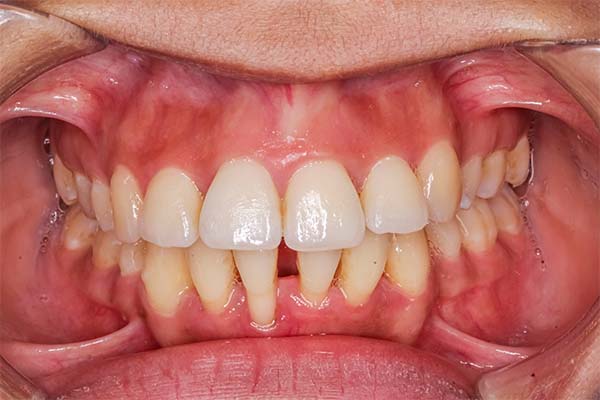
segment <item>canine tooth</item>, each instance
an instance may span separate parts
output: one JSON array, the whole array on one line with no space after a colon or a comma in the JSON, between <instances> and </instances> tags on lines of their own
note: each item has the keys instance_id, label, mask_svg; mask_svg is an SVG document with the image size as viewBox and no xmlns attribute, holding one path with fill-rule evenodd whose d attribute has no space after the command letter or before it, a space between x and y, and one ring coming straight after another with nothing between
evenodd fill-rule
<instances>
[{"instance_id":1,"label":"canine tooth","mask_svg":"<svg viewBox=\"0 0 600 400\"><path fill-rule=\"evenodd\" d=\"M514 235L521 232L522 222L519 204L517 199L513 191L509 187L505 186L498 195L488 200L488 204L495 218L496 225L500 231L506 232Z\"/></svg>"},{"instance_id":2,"label":"canine tooth","mask_svg":"<svg viewBox=\"0 0 600 400\"><path fill-rule=\"evenodd\" d=\"M74 175L75 182L77 190L77 194L78 200L83 212L90 218L95 218L93 207L92 209L91 194L92 183L85 175L76 172Z\"/></svg>"},{"instance_id":3,"label":"canine tooth","mask_svg":"<svg viewBox=\"0 0 600 400\"><path fill-rule=\"evenodd\" d=\"M513 186L518 186L524 183L529 173L530 155L530 145L527 136L523 136L512 150L508 152L506 162L506 175L505 180Z\"/></svg>"},{"instance_id":4,"label":"canine tooth","mask_svg":"<svg viewBox=\"0 0 600 400\"><path fill-rule=\"evenodd\" d=\"M92 251L92 261L94 266L100 269L106 269L117 265L119 261L121 249L121 243L112 231L106 232L98 230L94 243Z\"/></svg>"},{"instance_id":5,"label":"canine tooth","mask_svg":"<svg viewBox=\"0 0 600 400\"><path fill-rule=\"evenodd\" d=\"M407 296L413 298L418 296L424 292L427 286L430 268L430 260L425 232L423 230L407 234L396 234L392 235L391 244L385 271L392 281L398 285Z\"/></svg>"},{"instance_id":6,"label":"canine tooth","mask_svg":"<svg viewBox=\"0 0 600 400\"><path fill-rule=\"evenodd\" d=\"M141 277L145 287L148 300L153 309L160 314L166 316L171 316L175 314L178 305L181 297L184 293L192 284L187 264L184 250L179 248L164 248L147 242L147 248L143 271Z\"/></svg>"},{"instance_id":7,"label":"canine tooth","mask_svg":"<svg viewBox=\"0 0 600 400\"><path fill-rule=\"evenodd\" d=\"M94 180L91 190L91 201L95 216L98 221L100 227L104 232L114 230L114 225L112 205L110 194L110 187L99 180Z\"/></svg>"},{"instance_id":8,"label":"canine tooth","mask_svg":"<svg viewBox=\"0 0 600 400\"><path fill-rule=\"evenodd\" d=\"M233 254L236 266L246 290L249 310L251 318L255 324L262 327L266 327L272 325L275 319L276 297L277 261L278 249L270 250L255 250L251 251L241 250L234 250Z\"/></svg>"},{"instance_id":9,"label":"canine tooth","mask_svg":"<svg viewBox=\"0 0 600 400\"><path fill-rule=\"evenodd\" d=\"M410 166L401 158L393 156L380 160L371 170L363 188L361 196L367 227L373 232L378 234L389 233L408 233L422 229L428 222L428 211L426 202L420 185Z\"/></svg>"},{"instance_id":10,"label":"canine tooth","mask_svg":"<svg viewBox=\"0 0 600 400\"><path fill-rule=\"evenodd\" d=\"M92 246L97 229L97 221L89 218L78 207L70 210L67 215L62 236L63 247L69 250L82 250L87 249Z\"/></svg>"},{"instance_id":11,"label":"canine tooth","mask_svg":"<svg viewBox=\"0 0 600 400\"><path fill-rule=\"evenodd\" d=\"M436 222L446 222L453 218L459 205L461 193L461 171L459 162L455 151L451 144L445 140L434 145L426 152L417 169L417 174L421 183L428 206L430 220Z\"/></svg>"},{"instance_id":12,"label":"canine tooth","mask_svg":"<svg viewBox=\"0 0 600 400\"><path fill-rule=\"evenodd\" d=\"M476 199L474 205L479 211L483 219L486 228L487 238L490 247L496 242L498 231L494 216L488 204L487 200L480 199Z\"/></svg>"},{"instance_id":13,"label":"canine tooth","mask_svg":"<svg viewBox=\"0 0 600 400\"><path fill-rule=\"evenodd\" d=\"M377 285L383 273L387 259L387 255L390 242L390 234L376 234L367 230L363 241L359 246L343 250L341 261L339 279L339 286L345 296L348 303L355 306L365 303Z\"/></svg>"},{"instance_id":14,"label":"canine tooth","mask_svg":"<svg viewBox=\"0 0 600 400\"><path fill-rule=\"evenodd\" d=\"M486 201L478 198L473 202L473 206L467 210L460 210L457 214L457 219L461 231L462 241L465 248L472 252L482 252L492 247L496 240L497 234L497 229L493 215Z\"/></svg>"},{"instance_id":15,"label":"canine tooth","mask_svg":"<svg viewBox=\"0 0 600 400\"><path fill-rule=\"evenodd\" d=\"M53 173L55 184L59 195L65 204L70 205L74 204L77 200L77 189L73 173L66 167L59 156L55 154L54 158Z\"/></svg>"},{"instance_id":16,"label":"canine tooth","mask_svg":"<svg viewBox=\"0 0 600 400\"><path fill-rule=\"evenodd\" d=\"M431 223L426 228L427 237L435 250L443 257L451 259L458 257L460 255L461 239L461 234L460 229L456 220L454 219L444 223Z\"/></svg>"},{"instance_id":17,"label":"canine tooth","mask_svg":"<svg viewBox=\"0 0 600 400\"><path fill-rule=\"evenodd\" d=\"M191 276L204 308L214 313L219 313L223 311L229 300L232 291L235 274L235 266L232 253L230 250L215 249L208 247L199 239L187 250L187 256L188 264L190 268Z\"/></svg>"},{"instance_id":18,"label":"canine tooth","mask_svg":"<svg viewBox=\"0 0 600 400\"><path fill-rule=\"evenodd\" d=\"M126 243L122 244L119 259L119 265L122 276L134 275L143 270L145 260L146 242L140 240L132 244Z\"/></svg>"},{"instance_id":19,"label":"canine tooth","mask_svg":"<svg viewBox=\"0 0 600 400\"><path fill-rule=\"evenodd\" d=\"M321 251L334 250L357 246L364 239L365 224L364 217L359 198L347 172L340 164L334 161L327 160L310 162L296 171L289 181L284 203L284 231L285 241L288 247L297 251Z\"/></svg>"},{"instance_id":20,"label":"canine tooth","mask_svg":"<svg viewBox=\"0 0 600 400\"><path fill-rule=\"evenodd\" d=\"M471 158L467 163L462 166L462 196L460 206L462 209L467 209L471 206L472 202L476 195L481 181L482 173L482 157L478 155Z\"/></svg>"},{"instance_id":21,"label":"canine tooth","mask_svg":"<svg viewBox=\"0 0 600 400\"><path fill-rule=\"evenodd\" d=\"M176 168L164 168L154 175L147 188L144 203L144 207L141 214L140 232L142 239L162 247L189 247L198 239L198 223L202 201L202 196L195 184L184 172Z\"/></svg>"},{"instance_id":22,"label":"canine tooth","mask_svg":"<svg viewBox=\"0 0 600 400\"><path fill-rule=\"evenodd\" d=\"M112 201L115 230L117 236L123 243L134 243L140 239L139 227L143 202L140 188L136 178L127 167L120 165L116 167L111 179L111 197Z\"/></svg>"},{"instance_id":23,"label":"canine tooth","mask_svg":"<svg viewBox=\"0 0 600 400\"><path fill-rule=\"evenodd\" d=\"M200 218L200 235L207 246L220 249L251 250L270 250L278 247L282 237L280 199L277 191L269 173L263 166L254 160L246 159L237 159L226 163L221 166L208 190Z\"/></svg>"},{"instance_id":24,"label":"canine tooth","mask_svg":"<svg viewBox=\"0 0 600 400\"><path fill-rule=\"evenodd\" d=\"M317 307L322 303L328 292L336 270L339 263L342 251L340 250L326 250L328 251L305 252L298 252L297 257L297 266L300 278L300 286L302 295L313 307Z\"/></svg>"},{"instance_id":25,"label":"canine tooth","mask_svg":"<svg viewBox=\"0 0 600 400\"><path fill-rule=\"evenodd\" d=\"M485 199L493 197L498 191L504 180L506 169L506 150L497 150L489 155L483 160L482 169L482 176L480 184L477 191L477 196Z\"/></svg>"}]
</instances>

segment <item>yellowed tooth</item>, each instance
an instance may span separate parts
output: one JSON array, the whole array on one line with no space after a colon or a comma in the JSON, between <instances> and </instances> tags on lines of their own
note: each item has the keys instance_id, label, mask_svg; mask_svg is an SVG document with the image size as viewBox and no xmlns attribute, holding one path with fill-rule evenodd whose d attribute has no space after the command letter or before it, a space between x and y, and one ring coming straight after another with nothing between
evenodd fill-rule
<instances>
[{"instance_id":1,"label":"yellowed tooth","mask_svg":"<svg viewBox=\"0 0 600 400\"><path fill-rule=\"evenodd\" d=\"M367 230L363 241L359 246L343 250L340 267L340 271L338 284L349 304L356 306L366 303L371 294L377 285L383 273L387 259L390 242L390 234L385 234L379 235Z\"/></svg>"},{"instance_id":2,"label":"yellowed tooth","mask_svg":"<svg viewBox=\"0 0 600 400\"><path fill-rule=\"evenodd\" d=\"M80 173L76 172L74 175L75 182L77 190L77 194L78 200L83 212L90 218L95 218L93 207L92 209L91 194L92 182L84 175Z\"/></svg>"},{"instance_id":3,"label":"yellowed tooth","mask_svg":"<svg viewBox=\"0 0 600 400\"><path fill-rule=\"evenodd\" d=\"M479 211L482 217L483 221L485 225L489 247L493 246L497 238L498 230L496 225L495 218L488 204L488 201L483 199L476 199L473 204Z\"/></svg>"},{"instance_id":4,"label":"yellowed tooth","mask_svg":"<svg viewBox=\"0 0 600 400\"><path fill-rule=\"evenodd\" d=\"M455 218L445 223L432 223L427 226L426 229L427 238L436 252L441 256L448 259L454 259L460 255L461 241L461 231Z\"/></svg>"},{"instance_id":5,"label":"yellowed tooth","mask_svg":"<svg viewBox=\"0 0 600 400\"><path fill-rule=\"evenodd\" d=\"M478 198L473 202L473 206L467 210L460 210L457 214L457 219L461 232L463 246L468 250L472 252L482 252L492 247L496 241L497 233L497 229L493 215L486 201Z\"/></svg>"},{"instance_id":6,"label":"yellowed tooth","mask_svg":"<svg viewBox=\"0 0 600 400\"><path fill-rule=\"evenodd\" d=\"M498 150L488 155L483 161L481 181L477 191L477 196L485 199L493 197L498 191L504 180L506 169L506 150Z\"/></svg>"},{"instance_id":7,"label":"yellowed tooth","mask_svg":"<svg viewBox=\"0 0 600 400\"><path fill-rule=\"evenodd\" d=\"M147 188L141 219L141 235L144 240L163 247L189 247L197 240L200 211L202 204L202 196L195 184L184 172L176 168L164 168L154 175Z\"/></svg>"},{"instance_id":8,"label":"yellowed tooth","mask_svg":"<svg viewBox=\"0 0 600 400\"><path fill-rule=\"evenodd\" d=\"M120 165L115 168L111 181L111 198L112 200L115 232L119 240L125 243L136 243L140 238L140 222L143 204L142 193L136 178L127 167Z\"/></svg>"},{"instance_id":9,"label":"yellowed tooth","mask_svg":"<svg viewBox=\"0 0 600 400\"><path fill-rule=\"evenodd\" d=\"M277 261L278 249L271 250L256 250L252 251L240 250L234 250L233 254L236 266L246 290L248 304L250 315L254 323L260 327L269 327L274 323L277 298L276 286L277 276Z\"/></svg>"},{"instance_id":10,"label":"yellowed tooth","mask_svg":"<svg viewBox=\"0 0 600 400\"><path fill-rule=\"evenodd\" d=\"M478 155L472 157L469 161L462 166L462 195L460 207L464 209L468 209L476 195L482 178L482 157Z\"/></svg>"},{"instance_id":11,"label":"yellowed tooth","mask_svg":"<svg viewBox=\"0 0 600 400\"><path fill-rule=\"evenodd\" d=\"M175 314L181 298L188 288L192 287L192 281L189 273L184 250L179 248L165 248L147 243L146 255L144 264L144 269L141 275L146 291L148 301L154 310L158 313L164 316L172 316Z\"/></svg>"},{"instance_id":12,"label":"yellowed tooth","mask_svg":"<svg viewBox=\"0 0 600 400\"><path fill-rule=\"evenodd\" d=\"M305 300L314 307L319 307L327 295L341 257L342 250L327 250L329 251L301 252L297 252L297 266L300 279L300 285L301 293Z\"/></svg>"},{"instance_id":13,"label":"yellowed tooth","mask_svg":"<svg viewBox=\"0 0 600 400\"><path fill-rule=\"evenodd\" d=\"M114 229L114 225L112 205L110 194L110 187L99 180L94 180L91 190L91 201L95 216L101 229L106 232Z\"/></svg>"},{"instance_id":14,"label":"yellowed tooth","mask_svg":"<svg viewBox=\"0 0 600 400\"><path fill-rule=\"evenodd\" d=\"M430 220L436 222L446 222L454 217L460 201L462 185L461 184L461 171L459 162L455 151L451 144L447 141L441 141L432 146L425 154L418 167L417 172L428 206Z\"/></svg>"},{"instance_id":15,"label":"yellowed tooth","mask_svg":"<svg viewBox=\"0 0 600 400\"><path fill-rule=\"evenodd\" d=\"M391 244L388 256L385 272L394 283L399 286L404 294L408 297L413 298L419 296L426 290L428 283L430 268L430 260L425 232L423 230L407 234L396 234L392 235Z\"/></svg>"},{"instance_id":16,"label":"yellowed tooth","mask_svg":"<svg viewBox=\"0 0 600 400\"><path fill-rule=\"evenodd\" d=\"M99 269L107 269L117 265L119 261L121 250L121 243L112 231L106 232L102 231L98 231L93 245L92 254L92 261L94 266Z\"/></svg>"},{"instance_id":17,"label":"yellowed tooth","mask_svg":"<svg viewBox=\"0 0 600 400\"><path fill-rule=\"evenodd\" d=\"M235 266L231 250L214 249L207 247L199 238L191 247L187 249L187 258L190 269L191 276L204 308L213 313L218 313L223 312L229 301L232 292L235 275Z\"/></svg>"},{"instance_id":18,"label":"yellowed tooth","mask_svg":"<svg viewBox=\"0 0 600 400\"><path fill-rule=\"evenodd\" d=\"M129 276L137 274L143 270L145 260L146 244L143 240L137 242L132 244L126 243L122 244L119 259L119 263L120 271L122 276Z\"/></svg>"},{"instance_id":19,"label":"yellowed tooth","mask_svg":"<svg viewBox=\"0 0 600 400\"><path fill-rule=\"evenodd\" d=\"M53 174L56 187L59 195L65 204L71 205L77 202L77 189L73 173L66 167L58 155L54 155Z\"/></svg>"},{"instance_id":20,"label":"yellowed tooth","mask_svg":"<svg viewBox=\"0 0 600 400\"><path fill-rule=\"evenodd\" d=\"M371 170L361 193L361 198L367 226L372 232L380 234L387 233L408 233L422 229L427 224L428 218L427 204L420 185L410 166L402 158L391 156L380 160Z\"/></svg>"},{"instance_id":21,"label":"yellowed tooth","mask_svg":"<svg viewBox=\"0 0 600 400\"><path fill-rule=\"evenodd\" d=\"M62 239L63 247L69 250L83 250L88 249L93 245L96 232L98 227L96 220L88 218L81 210L80 207L76 207L68 211L66 218L64 228L62 234Z\"/></svg>"},{"instance_id":22,"label":"yellowed tooth","mask_svg":"<svg viewBox=\"0 0 600 400\"><path fill-rule=\"evenodd\" d=\"M520 232L523 224L518 200L515 194L508 186L504 186L500 193L488 201L488 204L495 218L496 224L500 231L515 235Z\"/></svg>"},{"instance_id":23,"label":"yellowed tooth","mask_svg":"<svg viewBox=\"0 0 600 400\"><path fill-rule=\"evenodd\" d=\"M527 136L523 136L519 140L514 148L507 153L506 168L506 175L505 180L513 186L518 186L524 183L528 176L530 164L530 145Z\"/></svg>"}]
</instances>

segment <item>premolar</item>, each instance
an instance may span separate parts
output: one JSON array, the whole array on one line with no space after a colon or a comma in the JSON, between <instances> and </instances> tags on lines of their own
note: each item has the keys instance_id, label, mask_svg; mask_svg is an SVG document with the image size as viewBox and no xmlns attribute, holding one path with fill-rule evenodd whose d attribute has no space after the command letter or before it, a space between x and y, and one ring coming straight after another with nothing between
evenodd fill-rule
<instances>
[{"instance_id":1,"label":"premolar","mask_svg":"<svg viewBox=\"0 0 600 400\"><path fill-rule=\"evenodd\" d=\"M126 243L134 243L140 239L140 231L139 227L143 203L141 190L136 178L127 167L120 165L116 167L111 179L111 195L113 210L115 228L115 232L120 241Z\"/></svg>"},{"instance_id":2,"label":"premolar","mask_svg":"<svg viewBox=\"0 0 600 400\"><path fill-rule=\"evenodd\" d=\"M504 181L506 170L506 150L498 150L488 155L483 161L481 181L477 191L477 195L482 198L487 199L493 197L498 191Z\"/></svg>"},{"instance_id":3,"label":"premolar","mask_svg":"<svg viewBox=\"0 0 600 400\"><path fill-rule=\"evenodd\" d=\"M340 250L329 250L327 251L305 252L298 252L297 257L297 266L299 274L301 292L304 299L314 307L319 307L325 298L327 294L339 263L342 251Z\"/></svg>"},{"instance_id":4,"label":"premolar","mask_svg":"<svg viewBox=\"0 0 600 400\"><path fill-rule=\"evenodd\" d=\"M461 232L463 246L468 250L472 252L482 252L492 247L496 239L497 231L493 215L487 205L486 200L480 199L476 199L470 209L466 210L460 210L457 214L457 219Z\"/></svg>"},{"instance_id":5,"label":"premolar","mask_svg":"<svg viewBox=\"0 0 600 400\"><path fill-rule=\"evenodd\" d=\"M514 148L507 154L506 167L506 176L505 180L513 186L515 187L524 183L529 173L530 159L530 144L527 136L522 136Z\"/></svg>"},{"instance_id":6,"label":"premolar","mask_svg":"<svg viewBox=\"0 0 600 400\"><path fill-rule=\"evenodd\" d=\"M96 220L88 218L79 207L73 207L68 213L65 221L65 225L62 234L62 239L63 247L69 250L88 250L93 244L95 235L97 231L98 225Z\"/></svg>"},{"instance_id":7,"label":"premolar","mask_svg":"<svg viewBox=\"0 0 600 400\"><path fill-rule=\"evenodd\" d=\"M505 185L502 190L494 197L488 201L491 210L495 218L496 225L500 231L515 235L519 233L521 230L523 223L521 216L519 203L517 198L513 191Z\"/></svg>"},{"instance_id":8,"label":"premolar","mask_svg":"<svg viewBox=\"0 0 600 400\"><path fill-rule=\"evenodd\" d=\"M59 195L65 204L71 205L77 202L77 190L73 173L66 167L58 155L54 155L53 162L53 174L56 187Z\"/></svg>"}]
</instances>

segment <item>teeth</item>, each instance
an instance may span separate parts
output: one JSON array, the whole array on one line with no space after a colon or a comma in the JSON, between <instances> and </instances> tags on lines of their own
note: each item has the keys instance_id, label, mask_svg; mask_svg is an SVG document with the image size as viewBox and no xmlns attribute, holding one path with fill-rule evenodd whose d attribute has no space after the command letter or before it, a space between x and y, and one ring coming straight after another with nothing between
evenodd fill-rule
<instances>
[{"instance_id":1,"label":"teeth","mask_svg":"<svg viewBox=\"0 0 600 400\"><path fill-rule=\"evenodd\" d=\"M117 236L123 243L134 243L140 239L139 227L141 214L143 203L141 191L138 183L135 177L128 168L119 164L116 168L111 179L111 196L113 207L115 230Z\"/></svg>"},{"instance_id":2,"label":"teeth","mask_svg":"<svg viewBox=\"0 0 600 400\"><path fill-rule=\"evenodd\" d=\"M284 204L284 211L285 241L288 247L297 251L321 251L342 249L357 246L364 239L365 222L359 198L349 177L345 170L339 163L332 161L314 161L297 170L289 181Z\"/></svg>"},{"instance_id":3,"label":"teeth","mask_svg":"<svg viewBox=\"0 0 600 400\"><path fill-rule=\"evenodd\" d=\"M145 241L141 240L132 244L126 243L122 244L119 259L119 265L122 276L134 275L143 270L145 259L146 246Z\"/></svg>"},{"instance_id":4,"label":"teeth","mask_svg":"<svg viewBox=\"0 0 600 400\"><path fill-rule=\"evenodd\" d=\"M507 154L506 167L506 176L505 180L513 186L515 187L524 183L529 173L530 155L530 145L527 136L523 136L512 150Z\"/></svg>"},{"instance_id":5,"label":"teeth","mask_svg":"<svg viewBox=\"0 0 600 400\"><path fill-rule=\"evenodd\" d=\"M56 187L59 195L65 204L70 205L74 204L77 200L77 190L73 174L63 163L61 159L57 154L54 157L53 173Z\"/></svg>"},{"instance_id":6,"label":"teeth","mask_svg":"<svg viewBox=\"0 0 600 400\"><path fill-rule=\"evenodd\" d=\"M460 255L461 239L461 234L460 229L456 220L454 219L444 223L431 223L426 228L427 237L430 242L439 255L448 259L454 259Z\"/></svg>"},{"instance_id":7,"label":"teeth","mask_svg":"<svg viewBox=\"0 0 600 400\"><path fill-rule=\"evenodd\" d=\"M497 229L495 224L494 217L485 200L480 199L476 199L470 209L466 210L460 210L457 214L457 219L461 232L463 246L468 250L472 252L482 252L492 247L496 241L497 233Z\"/></svg>"},{"instance_id":8,"label":"teeth","mask_svg":"<svg viewBox=\"0 0 600 400\"><path fill-rule=\"evenodd\" d=\"M342 250L330 250L328 251L306 252L298 252L297 257L297 265L300 278L300 285L302 296L314 307L318 307L326 297L341 257Z\"/></svg>"},{"instance_id":9,"label":"teeth","mask_svg":"<svg viewBox=\"0 0 600 400\"><path fill-rule=\"evenodd\" d=\"M427 224L428 216L427 205L422 190L416 177L408 164L399 157L387 157L376 164L372 169L367 179L361 194L361 199L365 213L366 225L372 232L380 234L387 233L410 233L421 229Z\"/></svg>"},{"instance_id":10,"label":"teeth","mask_svg":"<svg viewBox=\"0 0 600 400\"><path fill-rule=\"evenodd\" d=\"M264 167L255 161L247 159L240 159L231 161L222 165L214 179L207 193L200 219L200 227L202 240L210 247L221 249L250 250L262 249L267 250L276 249L281 241L282 234L281 223L280 198L269 173Z\"/></svg>"},{"instance_id":11,"label":"teeth","mask_svg":"<svg viewBox=\"0 0 600 400\"><path fill-rule=\"evenodd\" d=\"M446 222L453 218L455 214L459 204L461 193L461 174L460 165L455 151L449 142L445 141L436 144L429 149L418 166L417 171L429 209L429 220L436 222Z\"/></svg>"},{"instance_id":12,"label":"teeth","mask_svg":"<svg viewBox=\"0 0 600 400\"><path fill-rule=\"evenodd\" d=\"M62 240L64 248L71 250L82 250L90 248L94 241L94 236L97 230L97 224L96 220L88 218L81 210L79 207L70 210L66 217L64 229L62 235Z\"/></svg>"},{"instance_id":13,"label":"teeth","mask_svg":"<svg viewBox=\"0 0 600 400\"><path fill-rule=\"evenodd\" d=\"M195 184L184 172L176 168L164 168L154 175L147 188L144 203L144 208L142 212L140 233L143 239L159 246L166 247L189 247L198 239L198 223L202 201L202 196Z\"/></svg>"},{"instance_id":14,"label":"teeth","mask_svg":"<svg viewBox=\"0 0 600 400\"><path fill-rule=\"evenodd\" d=\"M104 232L114 230L114 225L112 205L110 197L110 188L105 184L98 180L94 180L91 190L91 202L95 217L98 221L100 227Z\"/></svg>"},{"instance_id":15,"label":"teeth","mask_svg":"<svg viewBox=\"0 0 600 400\"><path fill-rule=\"evenodd\" d=\"M229 250L214 249L207 247L200 239L187 250L187 258L193 282L201 300L204 308L214 313L218 313L222 312L229 301L232 291L235 274L235 266L232 254Z\"/></svg>"},{"instance_id":16,"label":"teeth","mask_svg":"<svg viewBox=\"0 0 600 400\"><path fill-rule=\"evenodd\" d=\"M121 243L117 238L113 231L107 232L99 231L96 236L93 246L92 255L92 261L94 266L100 269L107 269L117 265L119 261L121 250Z\"/></svg>"},{"instance_id":17,"label":"teeth","mask_svg":"<svg viewBox=\"0 0 600 400\"><path fill-rule=\"evenodd\" d=\"M498 191L504 180L506 169L506 150L499 150L490 154L483 160L482 171L482 177L477 193L478 196L485 199L493 197Z\"/></svg>"},{"instance_id":18,"label":"teeth","mask_svg":"<svg viewBox=\"0 0 600 400\"><path fill-rule=\"evenodd\" d=\"M500 231L506 232L515 235L521 232L522 222L519 204L514 192L508 187L505 185L499 194L488 201L491 210L495 218L496 225Z\"/></svg>"},{"instance_id":19,"label":"teeth","mask_svg":"<svg viewBox=\"0 0 600 400\"><path fill-rule=\"evenodd\" d=\"M141 275L146 291L148 300L153 309L160 314L166 316L174 316L181 298L184 293L192 284L186 262L184 250L179 248L167 248L159 247L148 242L144 269Z\"/></svg>"},{"instance_id":20,"label":"teeth","mask_svg":"<svg viewBox=\"0 0 600 400\"><path fill-rule=\"evenodd\" d=\"M365 303L377 285L385 268L391 235L387 234L379 235L367 230L363 241L359 246L343 250L340 269L339 280L339 285L346 298L347 302L352 305L357 306Z\"/></svg>"},{"instance_id":21,"label":"teeth","mask_svg":"<svg viewBox=\"0 0 600 400\"><path fill-rule=\"evenodd\" d=\"M79 173L75 173L74 177L77 190L77 196L83 212L90 218L95 218L94 210L92 209L91 194L92 183L86 176Z\"/></svg>"},{"instance_id":22,"label":"teeth","mask_svg":"<svg viewBox=\"0 0 600 400\"><path fill-rule=\"evenodd\" d=\"M258 250L252 251L234 250L233 254L238 271L246 290L250 315L254 323L261 327L267 327L273 325L275 317L276 299L277 260L278 250L275 249L271 250Z\"/></svg>"},{"instance_id":23,"label":"teeth","mask_svg":"<svg viewBox=\"0 0 600 400\"><path fill-rule=\"evenodd\" d=\"M482 178L482 156L473 156L462 168L462 184L463 186L460 207L467 210L471 205L473 200L475 197Z\"/></svg>"},{"instance_id":24,"label":"teeth","mask_svg":"<svg viewBox=\"0 0 600 400\"><path fill-rule=\"evenodd\" d=\"M391 244L385 271L392 281L396 283L408 297L414 298L423 293L427 287L428 279L430 268L430 261L426 236L423 230L408 234L396 234L392 235Z\"/></svg>"}]
</instances>

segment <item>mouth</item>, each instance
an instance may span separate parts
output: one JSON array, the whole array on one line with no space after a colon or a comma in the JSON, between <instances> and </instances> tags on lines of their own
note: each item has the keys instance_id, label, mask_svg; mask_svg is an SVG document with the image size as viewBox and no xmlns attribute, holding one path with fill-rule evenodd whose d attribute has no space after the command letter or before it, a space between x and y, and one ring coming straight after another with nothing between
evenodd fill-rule
<instances>
[{"instance_id":1,"label":"mouth","mask_svg":"<svg viewBox=\"0 0 600 400\"><path fill-rule=\"evenodd\" d=\"M511 47L485 49L360 76L287 84L281 74L270 80L227 76L193 64L111 43L103 50L65 63L35 78L0 105L0 178L1 357L50 396L72 398L159 398L170 397L221 398L381 397L427 399L502 398L512 394L506 382L534 385L555 372L550 368L583 352L585 333L597 329L600 225L598 184L600 131L581 104L551 76Z\"/></svg>"}]
</instances>

